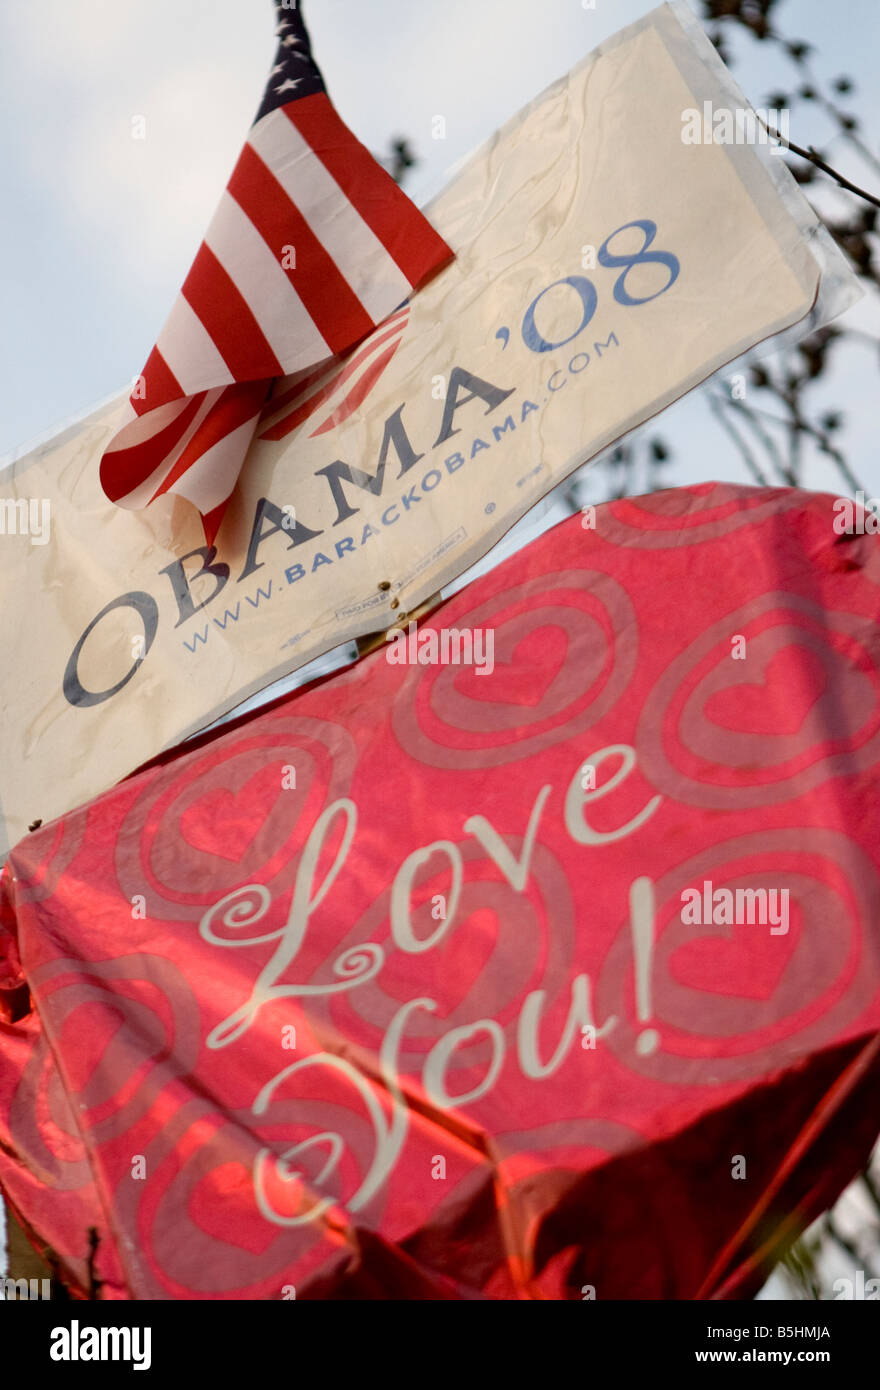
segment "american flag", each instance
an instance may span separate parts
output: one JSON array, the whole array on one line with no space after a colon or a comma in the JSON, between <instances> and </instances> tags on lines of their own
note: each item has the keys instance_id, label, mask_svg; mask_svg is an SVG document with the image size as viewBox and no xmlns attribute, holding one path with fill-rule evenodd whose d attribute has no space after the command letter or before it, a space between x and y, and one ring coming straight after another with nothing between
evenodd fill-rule
<instances>
[{"instance_id":1,"label":"american flag","mask_svg":"<svg viewBox=\"0 0 880 1390\"><path fill-rule=\"evenodd\" d=\"M298 5L275 0L279 46L263 101L229 183L171 313L133 390L122 425L102 457L100 476L105 495L120 506L137 510L169 491L189 499L201 512L208 543L212 545L258 424L268 424L260 437L278 440L324 403L330 408L322 423L327 430L356 408L392 355L407 318L403 300L452 257L452 252L386 172L343 123L328 99ZM336 359L369 337L363 349L342 365ZM278 377L284 392L269 399Z\"/></svg>"}]
</instances>

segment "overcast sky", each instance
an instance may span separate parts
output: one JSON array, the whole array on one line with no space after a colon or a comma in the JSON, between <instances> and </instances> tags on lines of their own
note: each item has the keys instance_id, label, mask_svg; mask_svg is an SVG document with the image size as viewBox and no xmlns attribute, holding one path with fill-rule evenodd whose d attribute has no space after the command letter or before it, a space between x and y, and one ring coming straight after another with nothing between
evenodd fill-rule
<instances>
[{"instance_id":1,"label":"overcast sky","mask_svg":"<svg viewBox=\"0 0 880 1390\"><path fill-rule=\"evenodd\" d=\"M275 45L269 0L0 0L0 109L2 113L0 259L4 332L0 338L0 456L32 440L119 390L139 372L190 264L258 106ZM417 202L442 187L449 168L602 39L653 7L648 0L596 0L593 10L569 0L304 0L314 48L337 108L364 142L379 152L398 131L410 136L422 161L407 187ZM875 0L785 0L779 11L784 27L820 45L819 70L828 77L846 71L859 82L853 108L867 117L875 151L880 150L880 102L872 71L880 45L880 4ZM748 480L702 403L694 399L667 412L662 426L686 452L675 482L707 476L706 445L711 444L711 476ZM865 353L848 363L831 393L849 414L848 450L858 474L880 489L870 400L878 388L875 360ZM735 75L758 106L790 73L774 50L742 39ZM824 140L825 127L797 111L791 137L803 143ZM833 476L816 464L806 483L833 487ZM431 121L439 113L446 119L446 139L432 140ZM877 329L865 305L853 309L854 321ZM133 119L145 117L146 139L132 139ZM834 147L846 167L847 151Z\"/></svg>"}]
</instances>

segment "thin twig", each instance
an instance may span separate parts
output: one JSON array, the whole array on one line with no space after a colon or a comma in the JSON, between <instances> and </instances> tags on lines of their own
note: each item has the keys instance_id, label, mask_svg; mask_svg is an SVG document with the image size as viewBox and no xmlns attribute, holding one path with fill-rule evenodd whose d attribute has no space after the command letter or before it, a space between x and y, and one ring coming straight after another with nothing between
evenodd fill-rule
<instances>
[{"instance_id":1,"label":"thin twig","mask_svg":"<svg viewBox=\"0 0 880 1390\"><path fill-rule=\"evenodd\" d=\"M753 406L745 407L739 402L729 404L754 415L759 415L782 428L795 428L814 439L822 450L838 467L844 479L853 492L868 491L852 472L844 456L830 441L826 433L822 431L805 419L790 400L780 392L780 388L774 384L772 388L777 397L788 405L792 417L788 422L769 411Z\"/></svg>"},{"instance_id":2,"label":"thin twig","mask_svg":"<svg viewBox=\"0 0 880 1390\"><path fill-rule=\"evenodd\" d=\"M876 197L844 177L823 161L812 146L805 150L801 147L788 140L758 116L758 119L768 133L785 148L808 161L834 179L838 185L863 199L875 207L880 208L880 198Z\"/></svg>"},{"instance_id":3,"label":"thin twig","mask_svg":"<svg viewBox=\"0 0 880 1390\"><path fill-rule=\"evenodd\" d=\"M857 1264L861 1264L861 1255L857 1245L836 1226L832 1213L828 1212L825 1216L823 1224L825 1230L830 1239Z\"/></svg>"},{"instance_id":4,"label":"thin twig","mask_svg":"<svg viewBox=\"0 0 880 1390\"><path fill-rule=\"evenodd\" d=\"M846 126L844 114L821 90L821 82L806 62L802 61L799 65L815 93L815 99L828 115L838 124L840 136L848 141L864 160L880 172L880 162L869 148L852 129Z\"/></svg>"},{"instance_id":5,"label":"thin twig","mask_svg":"<svg viewBox=\"0 0 880 1390\"><path fill-rule=\"evenodd\" d=\"M710 390L707 394L710 409L724 429L733 440L739 450L747 468L759 486L769 486L769 481L753 457L747 443L742 438L725 415L721 402L727 403L726 397L720 397Z\"/></svg>"},{"instance_id":6,"label":"thin twig","mask_svg":"<svg viewBox=\"0 0 880 1390\"><path fill-rule=\"evenodd\" d=\"M727 404L735 411L746 418L760 441L764 446L772 460L784 483L791 486L797 486L797 478L792 469L786 465L774 439L761 425L758 417L761 412L739 400L731 399Z\"/></svg>"}]
</instances>

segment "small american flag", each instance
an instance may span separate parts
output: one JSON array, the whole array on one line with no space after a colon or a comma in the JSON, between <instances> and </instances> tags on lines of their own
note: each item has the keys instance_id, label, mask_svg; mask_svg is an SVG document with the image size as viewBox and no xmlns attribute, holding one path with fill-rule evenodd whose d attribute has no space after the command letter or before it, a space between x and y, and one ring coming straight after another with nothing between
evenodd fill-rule
<instances>
[{"instance_id":1,"label":"small american flag","mask_svg":"<svg viewBox=\"0 0 880 1390\"><path fill-rule=\"evenodd\" d=\"M138 509L168 491L189 499L201 512L208 544L212 544L261 417L274 423L261 437L282 439L313 384L317 388L312 410L327 401L332 424L360 402L354 381L339 405L335 393L356 374L364 393L383 366L406 319L400 308L411 292L451 259L453 253L387 173L345 126L329 101L297 3L275 0L279 46L265 95L237 165L168 320L136 384L121 427L102 457L100 476L105 495L123 508ZM396 311L385 353L369 353L340 381L338 359ZM278 378L299 376L298 388L284 399L267 400Z\"/></svg>"}]
</instances>

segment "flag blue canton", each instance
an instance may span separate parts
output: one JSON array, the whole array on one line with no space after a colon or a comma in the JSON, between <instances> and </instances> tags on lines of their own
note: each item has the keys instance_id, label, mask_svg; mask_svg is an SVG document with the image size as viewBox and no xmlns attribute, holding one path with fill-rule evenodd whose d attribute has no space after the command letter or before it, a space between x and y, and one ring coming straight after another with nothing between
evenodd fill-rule
<instances>
[{"instance_id":1,"label":"flag blue canton","mask_svg":"<svg viewBox=\"0 0 880 1390\"><path fill-rule=\"evenodd\" d=\"M283 0L275 0L277 22L276 31L279 41L274 63L262 102L255 118L255 124L266 115L293 100L325 91L325 86L320 72L312 56L309 37L297 2L285 4Z\"/></svg>"}]
</instances>

